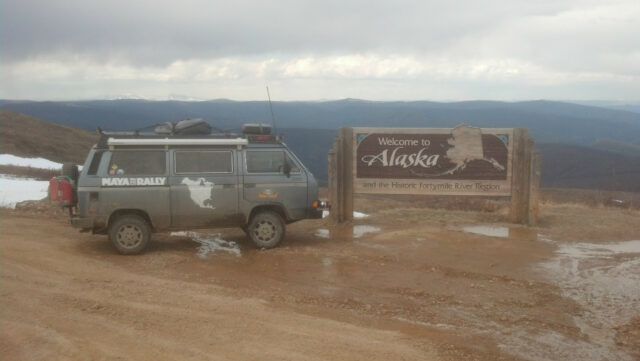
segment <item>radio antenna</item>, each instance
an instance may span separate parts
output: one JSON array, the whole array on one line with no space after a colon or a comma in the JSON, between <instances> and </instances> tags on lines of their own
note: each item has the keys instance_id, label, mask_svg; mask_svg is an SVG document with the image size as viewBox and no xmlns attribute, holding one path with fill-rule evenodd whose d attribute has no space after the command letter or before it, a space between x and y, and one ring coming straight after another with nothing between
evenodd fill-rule
<instances>
[{"instance_id":1,"label":"radio antenna","mask_svg":"<svg viewBox=\"0 0 640 361\"><path fill-rule=\"evenodd\" d=\"M278 133L277 132L276 122L274 114L271 100L270 95L269 88L270 87L266 86L266 90L267 92L270 110L272 121L273 126L274 130L274 133Z\"/></svg>"}]
</instances>

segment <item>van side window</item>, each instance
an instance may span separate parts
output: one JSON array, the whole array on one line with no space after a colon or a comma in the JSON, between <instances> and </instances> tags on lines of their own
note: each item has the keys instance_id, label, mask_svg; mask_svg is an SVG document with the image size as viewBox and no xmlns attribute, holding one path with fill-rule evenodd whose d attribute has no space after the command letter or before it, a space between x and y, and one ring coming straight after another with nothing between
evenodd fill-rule
<instances>
[{"instance_id":1,"label":"van side window","mask_svg":"<svg viewBox=\"0 0 640 361\"><path fill-rule=\"evenodd\" d=\"M90 164L87 175L96 175L97 173L100 162L104 153L103 151L96 151Z\"/></svg>"},{"instance_id":2,"label":"van side window","mask_svg":"<svg viewBox=\"0 0 640 361\"><path fill-rule=\"evenodd\" d=\"M300 170L295 161L294 161L283 151L247 151L246 153L247 173L282 173L285 160L288 162L291 167L291 173L299 173Z\"/></svg>"},{"instance_id":3,"label":"van side window","mask_svg":"<svg viewBox=\"0 0 640 361\"><path fill-rule=\"evenodd\" d=\"M124 150L120 151L114 151L112 154L108 172L108 174L112 176L125 175L162 175L166 174L166 155L165 151L145 151Z\"/></svg>"},{"instance_id":4,"label":"van side window","mask_svg":"<svg viewBox=\"0 0 640 361\"><path fill-rule=\"evenodd\" d=\"M175 173L178 174L201 173L233 173L232 160L232 152L228 151L175 151Z\"/></svg>"}]
</instances>

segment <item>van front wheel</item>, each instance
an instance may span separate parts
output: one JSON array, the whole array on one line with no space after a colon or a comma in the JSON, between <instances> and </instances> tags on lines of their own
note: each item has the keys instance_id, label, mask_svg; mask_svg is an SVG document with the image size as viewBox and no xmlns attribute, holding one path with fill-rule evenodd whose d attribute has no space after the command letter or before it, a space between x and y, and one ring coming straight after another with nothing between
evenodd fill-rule
<instances>
[{"instance_id":1,"label":"van front wheel","mask_svg":"<svg viewBox=\"0 0 640 361\"><path fill-rule=\"evenodd\" d=\"M109 227L109 239L118 252L125 255L141 253L147 246L149 242L151 232L148 223L141 217L133 215L125 215L117 218Z\"/></svg>"},{"instance_id":2,"label":"van front wheel","mask_svg":"<svg viewBox=\"0 0 640 361\"><path fill-rule=\"evenodd\" d=\"M262 211L253 216L248 226L248 234L251 239L258 248L263 248L267 249L276 247L284 238L285 232L285 225L281 216L274 212L270 211Z\"/></svg>"}]
</instances>

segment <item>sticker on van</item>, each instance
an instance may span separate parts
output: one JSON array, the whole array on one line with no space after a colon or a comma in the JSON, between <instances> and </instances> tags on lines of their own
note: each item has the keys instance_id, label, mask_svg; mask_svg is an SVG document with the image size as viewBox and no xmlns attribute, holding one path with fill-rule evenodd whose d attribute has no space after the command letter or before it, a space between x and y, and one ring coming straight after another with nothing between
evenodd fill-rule
<instances>
[{"instance_id":1,"label":"sticker on van","mask_svg":"<svg viewBox=\"0 0 640 361\"><path fill-rule=\"evenodd\" d=\"M166 184L166 177L136 177L134 178L114 177L112 178L102 178L102 182L101 185L106 187L113 186L161 186Z\"/></svg>"}]
</instances>

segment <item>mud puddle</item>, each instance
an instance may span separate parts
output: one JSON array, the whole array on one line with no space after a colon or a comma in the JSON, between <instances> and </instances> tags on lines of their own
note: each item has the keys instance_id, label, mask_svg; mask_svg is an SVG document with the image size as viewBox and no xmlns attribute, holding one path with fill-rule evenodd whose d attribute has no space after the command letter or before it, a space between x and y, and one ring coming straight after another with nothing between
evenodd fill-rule
<instances>
[{"instance_id":1,"label":"mud puddle","mask_svg":"<svg viewBox=\"0 0 640 361\"><path fill-rule=\"evenodd\" d=\"M494 237L498 237L505 238L509 236L509 228L500 226L492 226L481 225L477 226L465 226L461 228L464 232L477 234Z\"/></svg>"},{"instance_id":2,"label":"mud puddle","mask_svg":"<svg viewBox=\"0 0 640 361\"><path fill-rule=\"evenodd\" d=\"M561 288L562 295L576 301L584 311L574 319L581 332L588 336L590 352L587 356L591 359L603 359L632 360L633 358L618 347L615 340L616 334L615 329L630 322L635 317L640 317L640 240L604 244L600 243L577 243L571 244L559 243L556 255L553 259L541 265L542 270L548 274L551 280ZM572 348L585 353L585 345L575 344ZM541 237L546 242L554 242L547 237Z\"/></svg>"},{"instance_id":3,"label":"mud puddle","mask_svg":"<svg viewBox=\"0 0 640 361\"><path fill-rule=\"evenodd\" d=\"M514 238L532 240L536 240L538 236L535 231L527 227L520 227L516 226L512 227L508 227L495 225L464 225L466 226L447 228L450 230L458 231L490 237L505 238Z\"/></svg>"},{"instance_id":4,"label":"mud puddle","mask_svg":"<svg viewBox=\"0 0 640 361\"><path fill-rule=\"evenodd\" d=\"M319 228L314 232L314 236L318 238L331 239L351 240L361 238L366 235L372 233L376 233L382 231L381 227L376 226L372 225L355 225L351 227L341 228L335 228L332 230L325 228Z\"/></svg>"},{"instance_id":5,"label":"mud puddle","mask_svg":"<svg viewBox=\"0 0 640 361\"><path fill-rule=\"evenodd\" d=\"M223 239L221 233L211 234L189 231L183 231L179 232L172 232L170 236L186 237L199 244L196 255L201 259L205 259L209 257L209 255L218 252L223 252L239 256L241 256L241 251L239 245L234 241L230 241Z\"/></svg>"}]
</instances>

